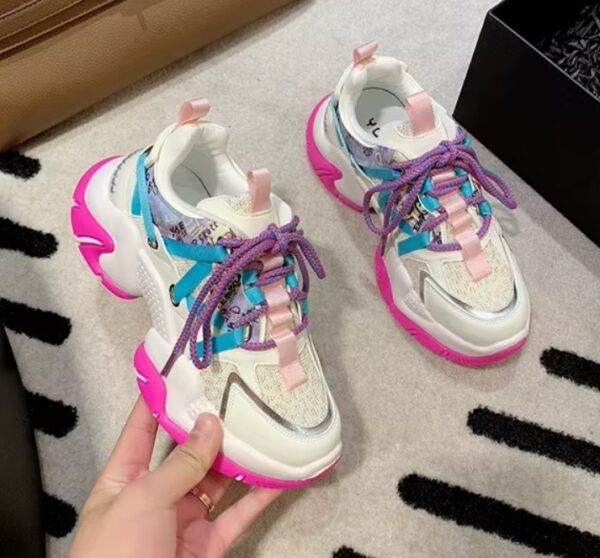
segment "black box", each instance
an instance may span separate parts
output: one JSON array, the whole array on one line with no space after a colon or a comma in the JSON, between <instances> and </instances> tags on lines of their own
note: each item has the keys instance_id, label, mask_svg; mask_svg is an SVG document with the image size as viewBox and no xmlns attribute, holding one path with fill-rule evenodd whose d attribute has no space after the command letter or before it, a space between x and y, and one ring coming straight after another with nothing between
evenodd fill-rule
<instances>
[{"instance_id":1,"label":"black box","mask_svg":"<svg viewBox=\"0 0 600 558\"><path fill-rule=\"evenodd\" d=\"M584 5L591 1L572 0L566 3L535 0L504 0L488 12L454 113L455 119L492 151L591 239L600 245L600 101L540 52L534 45L576 17Z\"/></svg>"}]
</instances>

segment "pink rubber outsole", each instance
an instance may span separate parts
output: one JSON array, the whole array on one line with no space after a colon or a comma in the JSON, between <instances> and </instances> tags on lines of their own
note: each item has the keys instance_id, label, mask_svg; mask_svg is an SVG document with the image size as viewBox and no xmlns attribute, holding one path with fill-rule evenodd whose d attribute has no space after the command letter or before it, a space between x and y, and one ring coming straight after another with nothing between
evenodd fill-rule
<instances>
[{"instance_id":1,"label":"pink rubber outsole","mask_svg":"<svg viewBox=\"0 0 600 558\"><path fill-rule=\"evenodd\" d=\"M480 367L487 366L507 358L522 348L528 338L523 339L511 347L490 355L482 356L471 356L460 353L446 346L411 320L399 310L394 301L391 283L385 264L379 249L376 250L374 266L377 283L381 294L389 310L398 323L423 346L446 359L459 364L471 367Z\"/></svg>"},{"instance_id":2,"label":"pink rubber outsole","mask_svg":"<svg viewBox=\"0 0 600 558\"><path fill-rule=\"evenodd\" d=\"M362 212L362 207L346 197L336 187L335 182L342 177L342 172L325 158L317 148L314 136L314 130L315 120L320 109L324 103L328 102L330 95L326 95L317 105L313 110L308 121L306 132L306 144L307 154L312 167L326 189L337 199L343 204L353 210L358 212Z\"/></svg>"},{"instance_id":3,"label":"pink rubber outsole","mask_svg":"<svg viewBox=\"0 0 600 558\"><path fill-rule=\"evenodd\" d=\"M85 194L92 177L97 171L116 157L109 157L93 165L80 179L73 194L73 206L71 210L71 220L72 230L79 243L79 249L84 259L91 270L100 280L104 287L113 294L118 297L126 300L136 298L122 290L105 275L100 264L100 258L103 254L112 253L115 247L112 237L97 221L88 209L85 198Z\"/></svg>"},{"instance_id":4,"label":"pink rubber outsole","mask_svg":"<svg viewBox=\"0 0 600 558\"><path fill-rule=\"evenodd\" d=\"M386 267L378 249L375 256L375 275L380 292L390 311L399 324L421 344L429 350L451 361L470 367L483 367L505 359L509 357L520 349L525 344L527 337L513 346L493 354L485 356L471 356L460 353L446 346L411 320L398 309L393 300L392 290ZM314 134L315 119L322 105L329 101L330 95L326 95L313 110L308 121L306 132L306 145L308 158L315 172L326 189L337 199L346 206L358 212L362 212L362 207L345 197L336 187L335 182L342 177L342 172L324 157L316 145Z\"/></svg>"},{"instance_id":5,"label":"pink rubber outsole","mask_svg":"<svg viewBox=\"0 0 600 558\"><path fill-rule=\"evenodd\" d=\"M137 373L137 383L144 400L160 425L178 444L185 442L188 434L166 415L166 387L163 379L147 354L143 343L138 348L135 354L134 363ZM294 481L284 480L263 476L245 469L220 453L213 464L213 469L226 476L237 480L249 485L275 489L294 489L306 487L323 478L333 471L339 460L334 463L318 475L310 479Z\"/></svg>"}]
</instances>

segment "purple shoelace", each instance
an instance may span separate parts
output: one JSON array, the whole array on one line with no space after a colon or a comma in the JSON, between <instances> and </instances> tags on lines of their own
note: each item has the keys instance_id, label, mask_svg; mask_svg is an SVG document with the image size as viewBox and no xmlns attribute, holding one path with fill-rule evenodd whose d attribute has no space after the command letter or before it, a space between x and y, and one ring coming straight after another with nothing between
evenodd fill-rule
<instances>
[{"instance_id":1,"label":"purple shoelace","mask_svg":"<svg viewBox=\"0 0 600 558\"><path fill-rule=\"evenodd\" d=\"M481 166L473 149L463 143L468 135L460 128L454 140L441 142L437 147L417 158L409 161L394 163L389 168L402 173L399 177L369 189L363 200L363 214L366 224L372 232L384 238L397 228L400 223L411 211L428 177L432 176L432 171L446 172L460 169L466 172L433 187L427 194L434 199L457 191L468 179L470 175L477 180L481 187L507 207L513 210L517 205L515 199L510 189L500 177ZM389 191L390 196L384 212L384 218L382 227L377 226L369 210L373 196ZM422 225L418 232L431 231L449 218L445 208L440 207L437 216L428 217ZM456 242L444 244L429 244L428 249L436 251L461 250L460 244ZM469 197L463 197L468 205L476 205L485 201L482 193L478 192ZM491 215L483 216L482 225L477 233L480 239L485 235L491 223Z\"/></svg>"},{"instance_id":2,"label":"purple shoelace","mask_svg":"<svg viewBox=\"0 0 600 558\"><path fill-rule=\"evenodd\" d=\"M278 227L273 224L256 237L251 239L225 238L219 240L216 244L231 251L229 257L215 268L213 272L202 287L191 308L184 326L162 373L167 373L189 341L191 360L198 369L206 369L210 364L213 356L212 343L212 318L233 280L245 270L255 270L259 273L255 286L260 287L275 283L285 278L288 272L294 271L295 263L285 263L273 269L264 271L261 257L271 255L292 256L297 263L302 279L301 287L291 288L289 292L290 301L300 301L306 299L309 288L309 265L320 279L325 278L325 272L316 252L301 230L297 228L299 220L296 216L288 224ZM231 325L233 329L247 325L268 312L269 308L266 301ZM260 343L246 341L241 347L251 350L263 350L275 347L273 339ZM308 325L308 316L303 316L301 321L291 330L297 335ZM203 358L198 357L197 343L201 330L204 349Z\"/></svg>"}]
</instances>

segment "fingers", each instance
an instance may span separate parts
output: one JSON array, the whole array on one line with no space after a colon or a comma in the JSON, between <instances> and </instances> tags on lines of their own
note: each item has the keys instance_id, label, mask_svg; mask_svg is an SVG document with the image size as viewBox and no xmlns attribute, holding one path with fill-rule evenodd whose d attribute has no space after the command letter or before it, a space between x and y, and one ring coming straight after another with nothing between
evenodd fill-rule
<instances>
[{"instance_id":1,"label":"fingers","mask_svg":"<svg viewBox=\"0 0 600 558\"><path fill-rule=\"evenodd\" d=\"M147 471L152 454L156 436L157 426L156 421L142 399L138 398L131 412L104 470L103 475L117 482L128 482L135 479L142 473Z\"/></svg>"},{"instance_id":2,"label":"fingers","mask_svg":"<svg viewBox=\"0 0 600 558\"><path fill-rule=\"evenodd\" d=\"M214 470L210 470L204 479L197 485L199 490L209 495L215 505L217 505L227 490L233 479L224 476Z\"/></svg>"},{"instance_id":3,"label":"fingers","mask_svg":"<svg viewBox=\"0 0 600 558\"><path fill-rule=\"evenodd\" d=\"M212 469L211 469L203 480L186 494L187 502L178 509L180 527L186 527L192 523L201 520L206 519L209 514L207 508L197 497L193 492L206 494L210 499L215 507L217 506L223 497L231 483L233 479L224 476Z\"/></svg>"},{"instance_id":4,"label":"fingers","mask_svg":"<svg viewBox=\"0 0 600 558\"><path fill-rule=\"evenodd\" d=\"M224 543L226 548L231 547L236 541L256 520L265 509L274 501L275 501L283 491L263 488L255 488L241 499L226 510L214 521L214 525L218 530Z\"/></svg>"},{"instance_id":5,"label":"fingers","mask_svg":"<svg viewBox=\"0 0 600 558\"><path fill-rule=\"evenodd\" d=\"M201 414L197 420L185 443L177 447L160 467L143 479L148 496L163 505L171 505L176 503L205 477L213 463L220 448L222 440L222 428L218 418L210 414Z\"/></svg>"}]
</instances>

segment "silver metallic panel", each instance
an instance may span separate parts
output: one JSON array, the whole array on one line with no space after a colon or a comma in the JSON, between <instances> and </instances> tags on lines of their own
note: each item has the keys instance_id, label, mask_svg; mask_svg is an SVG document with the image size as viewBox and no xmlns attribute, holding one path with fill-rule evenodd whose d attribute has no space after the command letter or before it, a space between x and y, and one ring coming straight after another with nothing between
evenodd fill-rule
<instances>
[{"instance_id":1,"label":"silver metallic panel","mask_svg":"<svg viewBox=\"0 0 600 558\"><path fill-rule=\"evenodd\" d=\"M477 309L465 303L452 295L442 288L439 284L428 272L421 270L419 276L419 296L424 305L425 304L424 297L425 282L428 278L446 297L463 310L474 317L483 320L493 320L502 318L509 314L514 308L518 301L518 293L516 283L514 285L514 293L511 302L505 307L497 311L487 311Z\"/></svg>"},{"instance_id":2,"label":"silver metallic panel","mask_svg":"<svg viewBox=\"0 0 600 558\"><path fill-rule=\"evenodd\" d=\"M226 414L230 391L234 384L240 387L245 394L270 418L285 428L291 431L302 434L311 435L317 435L325 431L330 427L333 415L333 411L330 397L328 393L328 408L327 413L324 419L320 424L313 427L301 427L289 421L275 412L262 401L236 372L232 372L229 376L227 382L223 395L219 416L224 421Z\"/></svg>"}]
</instances>

